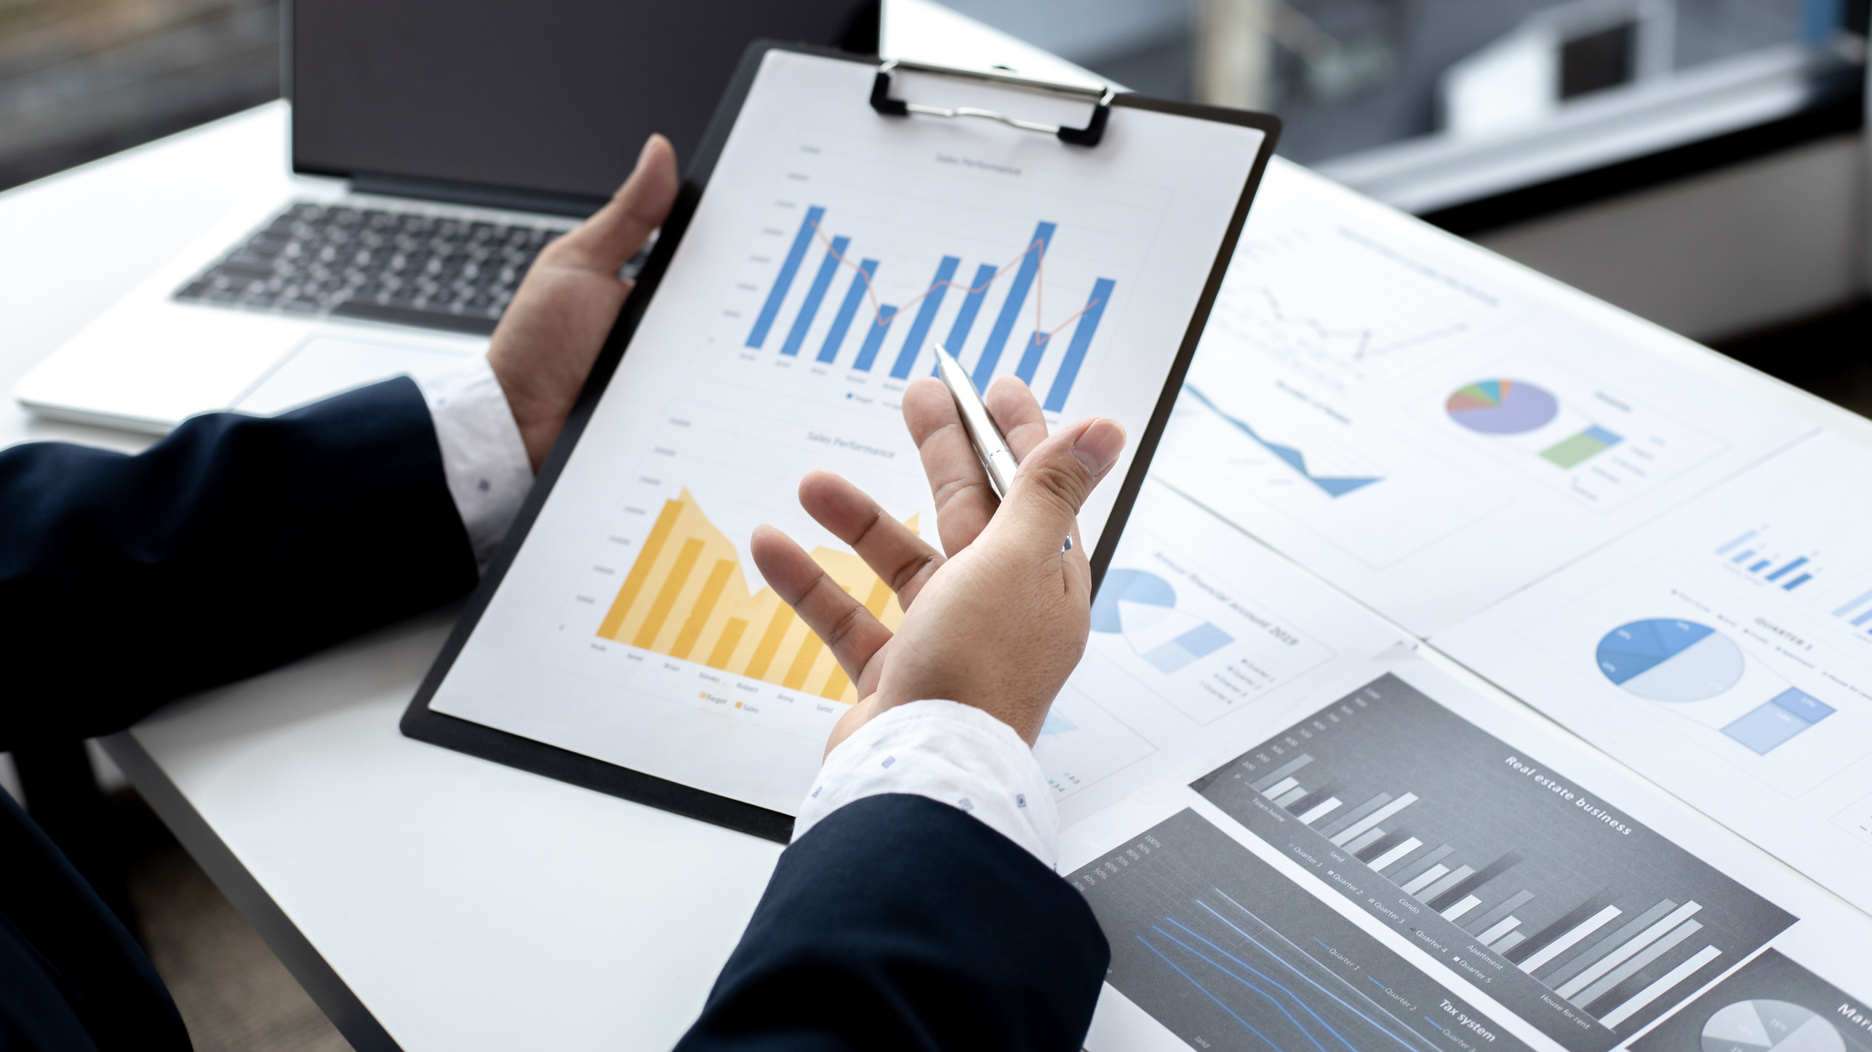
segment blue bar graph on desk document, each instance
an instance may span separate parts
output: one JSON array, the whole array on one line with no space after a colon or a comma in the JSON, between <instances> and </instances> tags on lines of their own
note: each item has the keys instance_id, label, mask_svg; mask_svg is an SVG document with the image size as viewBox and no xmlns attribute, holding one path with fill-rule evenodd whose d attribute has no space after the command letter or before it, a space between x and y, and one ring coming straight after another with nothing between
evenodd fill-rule
<instances>
[{"instance_id":1,"label":"blue bar graph on desk document","mask_svg":"<svg viewBox=\"0 0 1872 1052\"><path fill-rule=\"evenodd\" d=\"M849 244L849 237L835 237L821 264L812 284L781 349L781 355L796 357L827 291L832 283L842 257Z\"/></svg>"},{"instance_id":2,"label":"blue bar graph on desk document","mask_svg":"<svg viewBox=\"0 0 1872 1052\"><path fill-rule=\"evenodd\" d=\"M1872 590L1858 596L1836 609L1833 613L1835 617L1847 617L1858 608L1872 600Z\"/></svg>"},{"instance_id":3,"label":"blue bar graph on desk document","mask_svg":"<svg viewBox=\"0 0 1872 1052\"><path fill-rule=\"evenodd\" d=\"M1115 282L1110 279L1101 278L1096 281L1086 308L1077 321L1075 331L1065 356L1055 376L1043 408L1050 412L1058 412L1063 408L1084 359L1105 307L1115 287Z\"/></svg>"},{"instance_id":4,"label":"blue bar graph on desk document","mask_svg":"<svg viewBox=\"0 0 1872 1052\"><path fill-rule=\"evenodd\" d=\"M854 274L849 288L817 357L817 362L826 363L833 362L865 297L869 280L874 278L879 262L872 259L865 259L859 264L858 273Z\"/></svg>"},{"instance_id":5,"label":"blue bar graph on desk document","mask_svg":"<svg viewBox=\"0 0 1872 1052\"><path fill-rule=\"evenodd\" d=\"M956 256L944 256L926 293L891 371L891 377L898 379L907 379L918 356L921 352L960 261Z\"/></svg>"},{"instance_id":6,"label":"blue bar graph on desk document","mask_svg":"<svg viewBox=\"0 0 1872 1052\"><path fill-rule=\"evenodd\" d=\"M882 304L874 318L852 368L861 371L869 371L873 364L895 317L900 312L898 307Z\"/></svg>"},{"instance_id":7,"label":"blue bar graph on desk document","mask_svg":"<svg viewBox=\"0 0 1872 1052\"><path fill-rule=\"evenodd\" d=\"M824 207L810 207L803 220L754 326L745 344L752 348L761 348L776 318L813 238L818 223L825 215Z\"/></svg>"},{"instance_id":8,"label":"blue bar graph on desk document","mask_svg":"<svg viewBox=\"0 0 1872 1052\"><path fill-rule=\"evenodd\" d=\"M1057 225L1043 221L1038 223L1034 234L1028 243L1028 250L1023 256L1000 313L977 362L971 378L978 389L985 389L994 376L996 366L1015 325Z\"/></svg>"},{"instance_id":9,"label":"blue bar graph on desk document","mask_svg":"<svg viewBox=\"0 0 1872 1052\"><path fill-rule=\"evenodd\" d=\"M1758 535L1759 531L1751 529L1740 535L1734 539L1715 549L1715 554L1721 555L1725 554Z\"/></svg>"},{"instance_id":10,"label":"blue bar graph on desk document","mask_svg":"<svg viewBox=\"0 0 1872 1052\"><path fill-rule=\"evenodd\" d=\"M1792 571L1808 563L1808 558L1804 556L1794 559L1767 575L1766 580L1771 581L1777 581Z\"/></svg>"},{"instance_id":11,"label":"blue bar graph on desk document","mask_svg":"<svg viewBox=\"0 0 1872 1052\"><path fill-rule=\"evenodd\" d=\"M952 354L960 354L977 315L991 285L998 272L994 265L983 264L978 266L974 279L958 313L951 326L945 346Z\"/></svg>"}]
</instances>

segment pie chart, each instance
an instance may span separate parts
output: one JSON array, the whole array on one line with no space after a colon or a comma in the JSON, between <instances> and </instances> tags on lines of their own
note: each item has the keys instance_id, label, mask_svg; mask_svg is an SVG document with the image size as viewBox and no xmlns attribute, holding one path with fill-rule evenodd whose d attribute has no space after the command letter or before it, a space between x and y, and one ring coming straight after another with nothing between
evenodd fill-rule
<instances>
[{"instance_id":1,"label":"pie chart","mask_svg":"<svg viewBox=\"0 0 1872 1052\"><path fill-rule=\"evenodd\" d=\"M1147 627L1176 606L1176 594L1174 588L1160 576L1140 570L1124 568L1110 568L1104 578L1095 599L1091 615L1091 628L1093 632L1120 633L1129 628L1135 631Z\"/></svg>"},{"instance_id":2,"label":"pie chart","mask_svg":"<svg viewBox=\"0 0 1872 1052\"><path fill-rule=\"evenodd\" d=\"M1558 401L1550 392L1531 383L1509 379L1489 379L1468 384L1451 394L1446 402L1446 411L1455 422L1472 431L1485 434L1519 434L1535 430L1551 422L1558 413Z\"/></svg>"},{"instance_id":3,"label":"pie chart","mask_svg":"<svg viewBox=\"0 0 1872 1052\"><path fill-rule=\"evenodd\" d=\"M1746 661L1736 644L1720 632L1700 623L1673 619L1648 619L1627 623L1606 634L1599 642L1596 655L1599 669L1611 682L1638 697L1661 702L1695 702L1717 696L1735 686L1742 676Z\"/></svg>"},{"instance_id":4,"label":"pie chart","mask_svg":"<svg viewBox=\"0 0 1872 1052\"><path fill-rule=\"evenodd\" d=\"M1201 618L1176 609L1176 592L1170 583L1159 576L1139 569L1113 568L1107 572L1094 602L1090 620L1093 633L1120 633L1144 661L1165 675L1173 674L1218 651L1234 640L1229 634Z\"/></svg>"},{"instance_id":5,"label":"pie chart","mask_svg":"<svg viewBox=\"0 0 1872 1052\"><path fill-rule=\"evenodd\" d=\"M1827 1021L1808 1009L1783 1001L1762 999L1732 1003L1714 1013L1702 1028L1701 1041L1703 1052L1765 1052L1771 1048L1780 1052L1845 1052L1845 1045L1840 1035Z\"/></svg>"}]
</instances>

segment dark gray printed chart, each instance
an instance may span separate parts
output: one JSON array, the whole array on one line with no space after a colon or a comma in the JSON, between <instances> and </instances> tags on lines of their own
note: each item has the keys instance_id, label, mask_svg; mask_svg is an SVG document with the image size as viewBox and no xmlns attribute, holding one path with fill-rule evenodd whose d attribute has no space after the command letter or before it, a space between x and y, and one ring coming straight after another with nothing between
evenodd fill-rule
<instances>
[{"instance_id":1,"label":"dark gray printed chart","mask_svg":"<svg viewBox=\"0 0 1872 1052\"><path fill-rule=\"evenodd\" d=\"M1796 919L1532 757L1493 737L1388 673L1200 779L1191 787L1367 912L1391 926L1573 1052L1603 1052L1763 945Z\"/></svg>"},{"instance_id":2,"label":"dark gray printed chart","mask_svg":"<svg viewBox=\"0 0 1872 1052\"><path fill-rule=\"evenodd\" d=\"M1872 1052L1872 1009L1771 948L1674 1014L1630 1046L1635 1052Z\"/></svg>"},{"instance_id":3,"label":"dark gray printed chart","mask_svg":"<svg viewBox=\"0 0 1872 1052\"><path fill-rule=\"evenodd\" d=\"M1090 903L1113 948L1109 983L1194 1048L1225 1052L1524 1052L1529 1048L1490 1019L1405 962L1320 900L1302 890L1195 812L1185 809L1068 878Z\"/></svg>"}]
</instances>

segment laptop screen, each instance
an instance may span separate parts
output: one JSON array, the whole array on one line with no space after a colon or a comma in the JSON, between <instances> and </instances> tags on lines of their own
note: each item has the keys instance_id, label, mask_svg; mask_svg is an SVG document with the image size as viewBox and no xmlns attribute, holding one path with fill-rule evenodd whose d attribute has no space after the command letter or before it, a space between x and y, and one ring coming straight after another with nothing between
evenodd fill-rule
<instances>
[{"instance_id":1,"label":"laptop screen","mask_svg":"<svg viewBox=\"0 0 1872 1052\"><path fill-rule=\"evenodd\" d=\"M692 155L747 43L767 38L875 52L877 0L421 0L294 0L289 43L294 169L302 173L347 176L416 193L585 213L607 198L629 171L645 138L654 131L670 137L683 163Z\"/></svg>"}]
</instances>

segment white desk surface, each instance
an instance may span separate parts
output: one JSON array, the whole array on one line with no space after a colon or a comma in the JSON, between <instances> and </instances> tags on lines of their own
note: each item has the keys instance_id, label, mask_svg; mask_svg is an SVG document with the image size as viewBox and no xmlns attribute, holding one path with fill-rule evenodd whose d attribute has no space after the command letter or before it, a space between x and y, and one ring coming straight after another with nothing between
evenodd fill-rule
<instances>
[{"instance_id":1,"label":"white desk surface","mask_svg":"<svg viewBox=\"0 0 1872 1052\"><path fill-rule=\"evenodd\" d=\"M358 1049L665 1048L689 1024L749 915L779 853L779 846L403 738L397 720L442 641L453 612L441 612L331 650L289 668L171 706L107 743L112 756ZM8 319L0 349L0 387L4 387L244 197L284 180L285 107L276 103L0 195L0 316ZM0 444L57 437L134 451L148 442L139 436L30 420L8 399L0 407ZM1743 377L1769 402L1868 442L1872 424L1763 376ZM1686 348L1686 365L1735 377L1747 371L1713 354Z\"/></svg>"}]
</instances>

